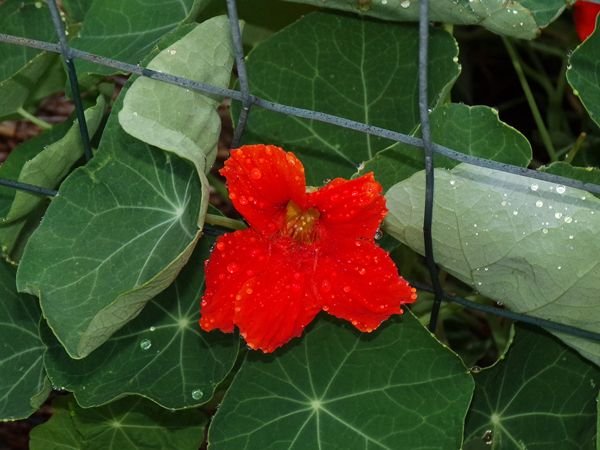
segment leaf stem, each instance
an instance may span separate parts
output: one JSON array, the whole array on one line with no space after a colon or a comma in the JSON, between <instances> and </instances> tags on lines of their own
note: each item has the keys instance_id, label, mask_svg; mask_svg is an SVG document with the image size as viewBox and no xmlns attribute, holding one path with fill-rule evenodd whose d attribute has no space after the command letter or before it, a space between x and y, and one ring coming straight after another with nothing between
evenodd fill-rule
<instances>
[{"instance_id":1,"label":"leaf stem","mask_svg":"<svg viewBox=\"0 0 600 450\"><path fill-rule=\"evenodd\" d=\"M528 104L544 145L551 161L557 161L558 157L547 128L543 120L526 77L518 54L511 43L506 37L502 37L502 40L509 55L518 78L526 98Z\"/></svg>"},{"instance_id":2,"label":"leaf stem","mask_svg":"<svg viewBox=\"0 0 600 450\"><path fill-rule=\"evenodd\" d=\"M24 119L28 120L39 127L45 130L48 130L52 128L51 124L39 118L25 110L22 106L18 108L17 113L23 117Z\"/></svg>"},{"instance_id":3,"label":"leaf stem","mask_svg":"<svg viewBox=\"0 0 600 450\"><path fill-rule=\"evenodd\" d=\"M247 228L245 224L242 221L233 219L223 216L215 214L207 214L205 218L205 223L210 225L223 227L234 230L241 230Z\"/></svg>"}]
</instances>

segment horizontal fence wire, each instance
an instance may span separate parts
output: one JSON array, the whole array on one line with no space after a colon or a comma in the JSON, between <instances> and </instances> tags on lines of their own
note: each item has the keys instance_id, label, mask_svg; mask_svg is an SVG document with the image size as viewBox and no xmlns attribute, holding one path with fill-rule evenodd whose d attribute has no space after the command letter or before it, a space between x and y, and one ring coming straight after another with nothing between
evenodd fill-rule
<instances>
[{"instance_id":1,"label":"horizontal fence wire","mask_svg":"<svg viewBox=\"0 0 600 450\"><path fill-rule=\"evenodd\" d=\"M554 331L600 342L600 334L587 330L475 302L459 297L446 294L441 287L433 254L431 231L433 220L433 204L434 184L433 155L438 154L460 162L580 189L600 195L600 185L586 182L464 154L431 141L427 93L427 62L429 30L428 10L429 0L421 0L419 14L419 105L422 139L387 129L351 120L330 114L286 105L264 99L251 94L244 59L243 48L235 0L226 0L240 90L223 88L112 59L69 47L65 31L59 16L56 0L50 0L49 4L55 29L59 38L59 44L52 43L0 33L0 42L61 54L66 66L78 119L86 161L92 157L91 147L73 59L80 59L128 73L146 77L202 93L228 98L241 102L242 107L232 142L233 146L239 145L252 107L256 106L278 113L326 123L355 131L377 136L423 149L426 172L426 199L424 219L424 236L427 264L433 287L413 282L414 286L425 291L434 292L435 298L429 328L435 330L440 305L442 300L459 304L463 307L506 318L514 321L532 324ZM16 181L0 178L0 185L44 196L56 196L57 191ZM206 234L215 236L227 231L220 228L205 225Z\"/></svg>"}]
</instances>

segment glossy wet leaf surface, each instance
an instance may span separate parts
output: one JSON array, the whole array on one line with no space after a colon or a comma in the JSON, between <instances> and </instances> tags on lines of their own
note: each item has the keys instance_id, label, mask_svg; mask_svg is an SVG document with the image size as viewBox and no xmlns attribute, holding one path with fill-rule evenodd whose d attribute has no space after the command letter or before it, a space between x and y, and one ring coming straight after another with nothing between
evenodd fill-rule
<instances>
[{"instance_id":1,"label":"glossy wet leaf surface","mask_svg":"<svg viewBox=\"0 0 600 450\"><path fill-rule=\"evenodd\" d=\"M499 361L497 365L474 375L476 387L472 405L467 420L465 434L465 450L523 448L534 450L556 448L578 450L595 449L596 396L600 385L600 369L567 347L558 340L539 329L518 327L515 341L504 360Z\"/></svg>"},{"instance_id":2,"label":"glossy wet leaf surface","mask_svg":"<svg viewBox=\"0 0 600 450\"><path fill-rule=\"evenodd\" d=\"M540 29L546 26L559 15L565 8L565 0L510 0L502 2L495 0L436 0L430 4L430 20L445 23L465 25L478 25L496 33L526 39L533 39L540 33ZM406 21L418 21L419 13L419 0L363 0L352 2L341 0L328 0L324 6L322 0L287 0L296 2L328 7L387 20Z\"/></svg>"},{"instance_id":3,"label":"glossy wet leaf surface","mask_svg":"<svg viewBox=\"0 0 600 450\"><path fill-rule=\"evenodd\" d=\"M522 134L499 119L497 111L485 106L469 106L462 104L444 104L436 108L430 115L432 142L465 154L520 166L527 166L531 159L531 145ZM386 190L398 182L419 171L424 169L423 150L406 144L398 143L379 153L365 164L360 173L374 172L377 180ZM436 153L434 157L435 167L452 168L459 163ZM416 135L420 135L420 130L417 130Z\"/></svg>"},{"instance_id":4,"label":"glossy wet leaf surface","mask_svg":"<svg viewBox=\"0 0 600 450\"><path fill-rule=\"evenodd\" d=\"M29 240L19 267L17 281L18 289L40 297L42 309L50 327L71 356L77 358L85 357L141 311L147 301L170 284L189 257L199 234L197 226L201 211L207 207L201 205L202 189L197 173L190 163L136 140L121 129L116 119L117 105L103 135L97 155L85 166L74 171L61 185L58 196L52 201L41 224Z\"/></svg>"},{"instance_id":5,"label":"glossy wet leaf surface","mask_svg":"<svg viewBox=\"0 0 600 450\"><path fill-rule=\"evenodd\" d=\"M140 76L131 86L125 96L123 107L119 114L119 121L124 130L141 141L173 153L192 162L200 172L208 171L215 160L221 121L216 110L219 100L183 88ZM219 16L208 20L193 28L186 35L163 50L146 65L150 69L183 77L223 88L228 87L233 63L233 53L227 16Z\"/></svg>"},{"instance_id":6,"label":"glossy wet leaf surface","mask_svg":"<svg viewBox=\"0 0 600 450\"><path fill-rule=\"evenodd\" d=\"M201 240L186 267L169 288L151 300L138 317L129 323L84 360L74 360L69 357L47 328L43 332L44 339L49 348L44 359L52 384L73 392L79 404L88 407L106 403L126 394L142 395L167 408L182 408L205 403L211 399L215 388L230 371L237 355L239 344L237 335L216 332L209 334L201 331L198 324L199 314L199 302L204 286L204 275L201 269L208 256L213 240L205 237Z\"/></svg>"},{"instance_id":7,"label":"glossy wet leaf surface","mask_svg":"<svg viewBox=\"0 0 600 450\"><path fill-rule=\"evenodd\" d=\"M435 259L446 270L484 295L502 303L514 311L596 331L600 308L597 297L600 286L600 269L597 246L600 230L600 200L585 191L497 171L462 164L449 171L444 169L435 169L436 188L434 202L433 243ZM386 231L419 253L424 254L422 229L425 188L424 172L420 172L394 186L386 194L389 213L385 221ZM600 343L561 334L562 339L592 361L600 363Z\"/></svg>"},{"instance_id":8,"label":"glossy wet leaf surface","mask_svg":"<svg viewBox=\"0 0 600 450\"><path fill-rule=\"evenodd\" d=\"M401 319L393 319L371 334L361 334L346 324L323 319L301 338L281 352L266 356L253 352L248 355L211 424L209 436L210 449L301 449L312 448L335 449L394 449L400 441L405 448L417 449L434 448L459 448L461 444L463 421L471 396L473 381L458 357L442 346L407 312Z\"/></svg>"},{"instance_id":9,"label":"glossy wet leaf surface","mask_svg":"<svg viewBox=\"0 0 600 450\"><path fill-rule=\"evenodd\" d=\"M417 67L418 35L416 25L388 23L324 13L311 13L256 47L248 56L247 61L251 90L255 95L284 104L331 114L405 133L411 133L419 123L417 100ZM393 144L391 141L316 121L307 120L255 108L251 113L244 139L245 143L268 143L277 145L295 153L305 164L308 184L318 186L326 179L339 176L351 177L359 164L372 158L375 154ZM430 39L430 54L429 103L432 108L442 101L459 73L457 45L452 36L442 30L433 30ZM234 102L234 114L239 106Z\"/></svg>"}]
</instances>

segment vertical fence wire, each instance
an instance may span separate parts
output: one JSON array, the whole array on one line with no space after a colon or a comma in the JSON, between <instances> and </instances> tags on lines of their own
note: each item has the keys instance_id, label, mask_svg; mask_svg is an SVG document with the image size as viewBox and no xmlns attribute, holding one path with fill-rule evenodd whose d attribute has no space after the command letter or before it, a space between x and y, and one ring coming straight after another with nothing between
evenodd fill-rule
<instances>
[{"instance_id":1,"label":"vertical fence wire","mask_svg":"<svg viewBox=\"0 0 600 450\"><path fill-rule=\"evenodd\" d=\"M237 10L236 0L227 0L227 4L228 14L235 57L238 79L242 96L241 101L241 109L237 124L235 128L232 140L231 147L235 148L239 146L243 134L245 130L251 107L253 103L253 98L250 93L249 82L244 57L243 44Z\"/></svg>"},{"instance_id":2,"label":"vertical fence wire","mask_svg":"<svg viewBox=\"0 0 600 450\"><path fill-rule=\"evenodd\" d=\"M85 115L78 82L76 70L72 54L67 42L66 34L56 0L48 0L48 4L55 30L58 37L62 56L66 67L76 112L85 158L88 162L92 157L92 152L89 133L85 119Z\"/></svg>"},{"instance_id":3,"label":"vertical fence wire","mask_svg":"<svg viewBox=\"0 0 600 450\"><path fill-rule=\"evenodd\" d=\"M426 185L423 224L423 234L426 262L434 291L434 299L428 328L431 332L435 332L440 308L444 293L440 283L433 252L432 228L433 216L434 182L433 149L429 116L428 84L428 56L429 34L429 0L421 0L419 12L419 41L418 64L418 81L419 111L421 123L421 130L424 153L425 173L426 177L425 181Z\"/></svg>"}]
</instances>

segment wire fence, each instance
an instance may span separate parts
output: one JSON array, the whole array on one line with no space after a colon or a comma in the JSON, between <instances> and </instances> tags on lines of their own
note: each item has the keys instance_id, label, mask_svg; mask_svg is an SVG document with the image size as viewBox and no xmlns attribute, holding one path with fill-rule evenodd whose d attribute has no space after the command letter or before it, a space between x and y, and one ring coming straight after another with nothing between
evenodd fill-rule
<instances>
[{"instance_id":1,"label":"wire fence","mask_svg":"<svg viewBox=\"0 0 600 450\"><path fill-rule=\"evenodd\" d=\"M84 149L86 161L91 160L92 152L89 134L86 124L74 60L79 59L186 88L197 92L225 97L240 102L242 107L232 140L232 147L237 147L241 140L252 108L257 107L292 116L326 123L407 144L424 151L426 186L423 231L426 263L433 286L413 282L416 288L434 293L434 300L429 325L431 332L436 329L442 301L453 302L466 308L541 327L550 330L600 342L600 333L507 310L503 308L486 305L446 293L441 285L434 256L432 235L434 188L434 155L439 154L456 161L580 189L600 195L600 185L586 182L464 154L432 142L428 107L427 82L428 76L427 72L429 29L429 0L420 0L419 19L418 89L422 139L394 131L321 112L299 108L270 101L253 95L250 90L248 76L245 65L243 47L238 18L236 0L226 0L240 90L223 88L112 59L69 47L56 0L47 0L58 40L57 44L0 33L0 42L18 45L61 54L66 66ZM55 196L57 191L12 180L0 178L0 185L40 195ZM209 234L220 234L216 229Z\"/></svg>"}]
</instances>

